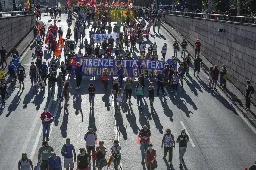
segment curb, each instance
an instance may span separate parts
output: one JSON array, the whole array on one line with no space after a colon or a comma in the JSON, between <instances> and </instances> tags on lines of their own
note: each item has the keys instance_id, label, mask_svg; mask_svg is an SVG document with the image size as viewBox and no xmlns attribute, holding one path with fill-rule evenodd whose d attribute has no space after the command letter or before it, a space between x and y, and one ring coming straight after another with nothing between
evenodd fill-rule
<instances>
[{"instance_id":1,"label":"curb","mask_svg":"<svg viewBox=\"0 0 256 170\"><path fill-rule=\"evenodd\" d=\"M242 114L251 124L252 125L256 128L256 114L251 111L250 110L250 114L254 117L254 120L251 119L248 115L244 108L238 104L231 98L227 95L225 93L222 89L221 92L223 92L227 98L231 100L232 105L234 105ZM164 22L162 22L161 26L167 31L174 40L178 42L179 45L181 45L181 44L177 39L171 32L171 31L164 26L164 24L170 25ZM204 63L202 68L207 75L208 75L207 70L208 72L207 68L208 69L206 65ZM186 52L190 54L193 59L195 57L188 51ZM176 31L180 34L179 35L183 37L178 31ZM193 46L192 44L188 42L188 44L192 45ZM174 29L171 25L170 26ZM233 85L231 82L230 83ZM251 104L253 104L252 102Z\"/></svg>"}]
</instances>

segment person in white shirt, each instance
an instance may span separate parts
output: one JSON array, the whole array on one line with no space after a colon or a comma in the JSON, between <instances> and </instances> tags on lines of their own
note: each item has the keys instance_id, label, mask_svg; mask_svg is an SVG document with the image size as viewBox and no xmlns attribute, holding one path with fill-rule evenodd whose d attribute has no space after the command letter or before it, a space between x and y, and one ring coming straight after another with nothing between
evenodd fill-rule
<instances>
[{"instance_id":1,"label":"person in white shirt","mask_svg":"<svg viewBox=\"0 0 256 170\"><path fill-rule=\"evenodd\" d=\"M169 158L168 163L169 161L171 165L172 164L173 152L173 147L175 147L175 144L174 135L172 134L170 129L166 129L166 133L164 135L162 141L162 146L161 144L162 149L164 146L164 155L163 159L166 159L167 153L168 151L169 153Z\"/></svg>"},{"instance_id":2,"label":"person in white shirt","mask_svg":"<svg viewBox=\"0 0 256 170\"><path fill-rule=\"evenodd\" d=\"M89 155L89 159L91 159L91 156L90 156L92 152L95 152L95 146L97 139L97 135L93 129L94 128L88 128L88 132L85 134L84 139L86 142L86 147L88 155Z\"/></svg>"}]
</instances>

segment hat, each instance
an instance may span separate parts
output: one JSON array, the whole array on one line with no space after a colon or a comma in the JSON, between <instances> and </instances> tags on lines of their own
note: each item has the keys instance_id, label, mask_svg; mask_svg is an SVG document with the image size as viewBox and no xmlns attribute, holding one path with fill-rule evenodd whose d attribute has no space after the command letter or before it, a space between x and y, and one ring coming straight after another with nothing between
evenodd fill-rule
<instances>
[{"instance_id":1,"label":"hat","mask_svg":"<svg viewBox=\"0 0 256 170\"><path fill-rule=\"evenodd\" d=\"M154 144L150 143L149 142L148 147L152 147L153 145Z\"/></svg>"}]
</instances>

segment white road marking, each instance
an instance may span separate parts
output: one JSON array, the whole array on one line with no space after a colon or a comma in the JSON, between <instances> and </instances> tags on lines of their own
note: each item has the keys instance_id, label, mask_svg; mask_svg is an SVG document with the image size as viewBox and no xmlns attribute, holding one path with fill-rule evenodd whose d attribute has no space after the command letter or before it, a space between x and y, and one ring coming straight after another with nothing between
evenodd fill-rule
<instances>
[{"instance_id":1,"label":"white road marking","mask_svg":"<svg viewBox=\"0 0 256 170\"><path fill-rule=\"evenodd\" d=\"M190 135L189 134L189 133L186 128L183 122L181 120L180 122L182 126L184 130L185 128L186 134L187 134L189 138L189 142L191 143L192 147L195 147L195 145Z\"/></svg>"},{"instance_id":2,"label":"white road marking","mask_svg":"<svg viewBox=\"0 0 256 170\"><path fill-rule=\"evenodd\" d=\"M42 127L43 129L42 123L37 134L36 139L34 144L30 155L30 159L33 159L38 145L40 138L40 137L42 133ZM53 99L52 97L48 105L47 110L48 112L52 104Z\"/></svg>"}]
</instances>

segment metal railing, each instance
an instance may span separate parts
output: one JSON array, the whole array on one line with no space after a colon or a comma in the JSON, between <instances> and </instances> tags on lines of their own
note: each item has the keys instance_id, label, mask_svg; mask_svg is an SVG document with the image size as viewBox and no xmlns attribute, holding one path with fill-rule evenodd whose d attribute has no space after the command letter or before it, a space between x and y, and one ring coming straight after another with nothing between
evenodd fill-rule
<instances>
[{"instance_id":1,"label":"metal railing","mask_svg":"<svg viewBox=\"0 0 256 170\"><path fill-rule=\"evenodd\" d=\"M172 11L171 10L170 15L181 16L194 18L199 19L205 19L217 21L229 21L229 22L245 24L250 24L255 25L256 23L256 17L254 16L248 17L250 16L232 16L224 14L216 14L200 13L190 12L176 11Z\"/></svg>"},{"instance_id":2,"label":"metal railing","mask_svg":"<svg viewBox=\"0 0 256 170\"><path fill-rule=\"evenodd\" d=\"M31 11L11 11L9 12L0 12L0 18L3 18L17 16L21 16L30 15L34 13Z\"/></svg>"}]
</instances>

